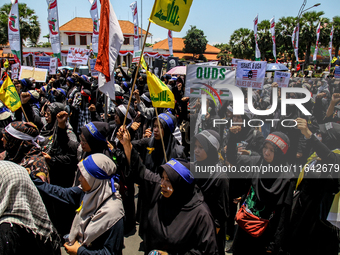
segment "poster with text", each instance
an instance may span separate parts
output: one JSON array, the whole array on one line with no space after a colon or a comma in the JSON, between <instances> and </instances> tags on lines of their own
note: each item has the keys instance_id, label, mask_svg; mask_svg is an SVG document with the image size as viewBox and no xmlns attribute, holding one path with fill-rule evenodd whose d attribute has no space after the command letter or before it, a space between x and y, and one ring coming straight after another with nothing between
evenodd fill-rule
<instances>
[{"instance_id":1,"label":"poster with text","mask_svg":"<svg viewBox=\"0 0 340 255\"><path fill-rule=\"evenodd\" d=\"M75 65L87 65L88 59L90 54L90 50L89 49L75 48L71 47L73 48L69 48L67 59L67 63L68 63L74 66Z\"/></svg>"},{"instance_id":2,"label":"poster with text","mask_svg":"<svg viewBox=\"0 0 340 255\"><path fill-rule=\"evenodd\" d=\"M285 72L275 71L274 78L274 82L277 82L280 88L281 87L288 87L290 79L290 74L291 76L290 72Z\"/></svg>"},{"instance_id":3,"label":"poster with text","mask_svg":"<svg viewBox=\"0 0 340 255\"><path fill-rule=\"evenodd\" d=\"M19 63L15 63L17 64L12 64L11 67L11 77L12 81L14 79L18 79L19 75L18 77L19 71Z\"/></svg>"},{"instance_id":4,"label":"poster with text","mask_svg":"<svg viewBox=\"0 0 340 255\"><path fill-rule=\"evenodd\" d=\"M238 87L247 88L249 87L255 89L262 89L263 87L266 71L267 62L265 61L254 61L250 62L246 61L241 61L237 63L236 78L236 84L234 84Z\"/></svg>"},{"instance_id":5,"label":"poster with text","mask_svg":"<svg viewBox=\"0 0 340 255\"><path fill-rule=\"evenodd\" d=\"M53 58L50 59L49 74L55 75L53 74L56 74L57 66L57 57Z\"/></svg>"}]
</instances>

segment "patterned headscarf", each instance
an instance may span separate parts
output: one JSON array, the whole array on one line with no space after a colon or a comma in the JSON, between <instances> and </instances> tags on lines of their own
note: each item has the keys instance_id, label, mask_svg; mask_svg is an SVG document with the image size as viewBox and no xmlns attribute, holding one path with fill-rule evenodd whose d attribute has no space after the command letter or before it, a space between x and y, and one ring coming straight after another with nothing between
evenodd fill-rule
<instances>
[{"instance_id":1,"label":"patterned headscarf","mask_svg":"<svg viewBox=\"0 0 340 255\"><path fill-rule=\"evenodd\" d=\"M5 159L17 163L25 168L29 168L32 173L39 177L44 181L48 181L48 167L44 157L39 146L36 141L43 141L43 137L39 136L39 130L33 123L27 122L17 121L9 124L3 131L3 135L6 140L6 144L4 147L6 151L6 155Z\"/></svg>"}]
</instances>

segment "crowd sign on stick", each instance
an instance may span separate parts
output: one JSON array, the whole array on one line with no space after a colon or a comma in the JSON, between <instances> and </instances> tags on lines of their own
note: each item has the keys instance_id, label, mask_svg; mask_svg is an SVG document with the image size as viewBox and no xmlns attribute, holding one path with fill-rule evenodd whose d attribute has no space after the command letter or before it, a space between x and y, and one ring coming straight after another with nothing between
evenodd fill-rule
<instances>
[{"instance_id":1,"label":"crowd sign on stick","mask_svg":"<svg viewBox=\"0 0 340 255\"><path fill-rule=\"evenodd\" d=\"M67 63L69 63L75 65L87 65L88 59L90 54L90 50L89 49L75 48L71 47L73 48L69 48L67 59Z\"/></svg>"},{"instance_id":2,"label":"crowd sign on stick","mask_svg":"<svg viewBox=\"0 0 340 255\"><path fill-rule=\"evenodd\" d=\"M285 72L275 71L274 80L274 82L277 82L279 87L288 87L290 79L290 74L291 76L290 72Z\"/></svg>"}]
</instances>

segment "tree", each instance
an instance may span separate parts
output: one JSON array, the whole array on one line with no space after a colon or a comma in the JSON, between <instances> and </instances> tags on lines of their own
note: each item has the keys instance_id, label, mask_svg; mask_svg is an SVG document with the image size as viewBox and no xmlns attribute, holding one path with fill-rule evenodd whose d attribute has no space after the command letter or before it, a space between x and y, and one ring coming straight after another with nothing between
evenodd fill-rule
<instances>
[{"instance_id":1,"label":"tree","mask_svg":"<svg viewBox=\"0 0 340 255\"><path fill-rule=\"evenodd\" d=\"M229 44L231 48L232 55L237 58L246 59L254 59L255 57L255 44L254 33L252 30L245 28L241 28L239 29L234 31L230 38L230 40Z\"/></svg>"},{"instance_id":2,"label":"tree","mask_svg":"<svg viewBox=\"0 0 340 255\"><path fill-rule=\"evenodd\" d=\"M191 26L191 27L187 32L185 37L183 37L185 46L183 49L184 54L185 53L189 53L193 54L193 58L197 60L197 56L202 55L203 55L206 49L207 42L206 36L204 36L204 32L203 31L196 28L196 26Z\"/></svg>"},{"instance_id":3,"label":"tree","mask_svg":"<svg viewBox=\"0 0 340 255\"><path fill-rule=\"evenodd\" d=\"M268 20L262 20L258 25L258 41L259 49L261 53L261 59L264 60L274 59L273 52L273 46L272 39L270 31L270 21Z\"/></svg>"},{"instance_id":4,"label":"tree","mask_svg":"<svg viewBox=\"0 0 340 255\"><path fill-rule=\"evenodd\" d=\"M340 18L339 16L335 16L334 18L333 16L333 24L334 28L333 39L333 46L335 50L335 57L338 57L338 55L340 44Z\"/></svg>"},{"instance_id":5,"label":"tree","mask_svg":"<svg viewBox=\"0 0 340 255\"><path fill-rule=\"evenodd\" d=\"M19 14L20 34L22 42L30 38L31 45L37 46L38 40L41 32L40 25L38 18L35 14L35 11L27 7L27 4L19 3ZM8 40L8 16L10 12L11 8L11 4L4 4L0 9L0 44L7 44Z\"/></svg>"},{"instance_id":6,"label":"tree","mask_svg":"<svg viewBox=\"0 0 340 255\"><path fill-rule=\"evenodd\" d=\"M284 56L285 61L292 60L293 60L292 66L294 66L294 49L292 43L292 35L295 27L296 21L296 17L295 17L287 16L289 17L284 17L280 18L275 27L276 43L277 56Z\"/></svg>"},{"instance_id":7,"label":"tree","mask_svg":"<svg viewBox=\"0 0 340 255\"><path fill-rule=\"evenodd\" d=\"M327 36L324 36L328 34L328 38L329 38L329 34L326 29L328 27L325 25L329 23L329 19L320 17L325 13L322 11L318 12L312 11L314 12L307 12L303 14L301 22L301 27L300 31L301 31L299 39L299 44L301 41L301 46L303 46L305 50L303 51L305 54L305 66L308 66L310 61L311 47L313 45L315 45L316 41L316 30L319 22L320 22L320 26L324 28L320 32L321 37L320 35L319 41L321 45L326 46L328 45L330 39L326 40Z\"/></svg>"},{"instance_id":8,"label":"tree","mask_svg":"<svg viewBox=\"0 0 340 255\"><path fill-rule=\"evenodd\" d=\"M230 45L221 43L222 44L218 44L214 45L214 47L219 48L221 51L217 56L222 65L226 65L231 62L233 56L232 55L231 51L232 49Z\"/></svg>"}]
</instances>

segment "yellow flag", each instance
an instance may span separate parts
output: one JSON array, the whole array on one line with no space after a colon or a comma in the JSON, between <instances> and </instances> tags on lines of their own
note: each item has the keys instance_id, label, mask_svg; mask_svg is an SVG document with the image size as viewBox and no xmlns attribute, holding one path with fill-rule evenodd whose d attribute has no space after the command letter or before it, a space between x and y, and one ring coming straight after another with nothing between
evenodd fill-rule
<instances>
[{"instance_id":1,"label":"yellow flag","mask_svg":"<svg viewBox=\"0 0 340 255\"><path fill-rule=\"evenodd\" d=\"M188 16L193 0L155 0L152 12L149 19L152 22L169 30L180 32L184 25Z\"/></svg>"},{"instance_id":2,"label":"yellow flag","mask_svg":"<svg viewBox=\"0 0 340 255\"><path fill-rule=\"evenodd\" d=\"M175 101L174 96L172 92L158 77L151 73L151 72L147 71L147 82L153 107L164 108L171 108L173 109L175 105Z\"/></svg>"},{"instance_id":3,"label":"yellow flag","mask_svg":"<svg viewBox=\"0 0 340 255\"><path fill-rule=\"evenodd\" d=\"M331 62L332 63L333 63L338 59L335 57L334 56Z\"/></svg>"},{"instance_id":4,"label":"yellow flag","mask_svg":"<svg viewBox=\"0 0 340 255\"><path fill-rule=\"evenodd\" d=\"M7 108L8 108L13 112L17 110L17 109L21 107L21 103L20 98L18 94L14 85L8 75L7 76L7 77L0 88L0 99L4 104Z\"/></svg>"},{"instance_id":5,"label":"yellow flag","mask_svg":"<svg viewBox=\"0 0 340 255\"><path fill-rule=\"evenodd\" d=\"M147 71L148 70L147 65L145 61L144 56L141 56L141 64L142 68L146 70Z\"/></svg>"}]
</instances>

